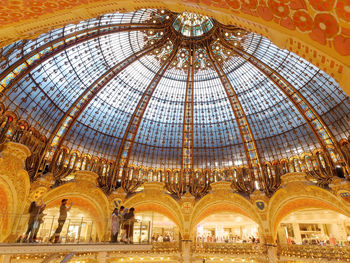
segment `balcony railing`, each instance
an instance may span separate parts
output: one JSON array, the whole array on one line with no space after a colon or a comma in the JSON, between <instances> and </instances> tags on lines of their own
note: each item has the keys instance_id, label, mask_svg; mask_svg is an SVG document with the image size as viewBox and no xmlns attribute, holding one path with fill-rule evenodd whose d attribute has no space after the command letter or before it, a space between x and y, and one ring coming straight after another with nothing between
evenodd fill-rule
<instances>
[{"instance_id":1,"label":"balcony railing","mask_svg":"<svg viewBox=\"0 0 350 263\"><path fill-rule=\"evenodd\" d=\"M196 243L193 247L192 251L196 254L208 254L219 255L217 254L226 255L235 255L241 257L246 256L250 258L257 257L264 255L266 255L267 251L266 247L262 244L256 243L212 243Z\"/></svg>"},{"instance_id":2,"label":"balcony railing","mask_svg":"<svg viewBox=\"0 0 350 263\"><path fill-rule=\"evenodd\" d=\"M153 242L152 245L152 252L159 253L176 253L180 251L180 246L179 242Z\"/></svg>"},{"instance_id":3,"label":"balcony railing","mask_svg":"<svg viewBox=\"0 0 350 263\"><path fill-rule=\"evenodd\" d=\"M317 260L327 260L327 262L350 262L350 246L333 246L329 245L325 246L315 245L280 245L278 248L278 253L281 260L311 260L313 263Z\"/></svg>"}]
</instances>

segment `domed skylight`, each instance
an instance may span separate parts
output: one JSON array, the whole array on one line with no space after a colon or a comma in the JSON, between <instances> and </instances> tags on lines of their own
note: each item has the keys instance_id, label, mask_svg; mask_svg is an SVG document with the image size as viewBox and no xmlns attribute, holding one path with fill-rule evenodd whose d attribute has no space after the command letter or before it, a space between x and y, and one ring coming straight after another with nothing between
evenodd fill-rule
<instances>
[{"instance_id":1,"label":"domed skylight","mask_svg":"<svg viewBox=\"0 0 350 263\"><path fill-rule=\"evenodd\" d=\"M36 39L19 41L2 49L0 80L3 103L20 118L27 121L48 139L48 148L52 152L46 156L50 162L62 147L102 159L119 167L133 166L172 169L218 169L236 166L261 167L263 163L312 151L317 148L337 147L337 140L350 135L350 110L349 98L332 78L309 62L290 52L279 48L266 38L234 26L225 26L207 17L188 13L177 14L166 10L140 10L135 12L108 14L46 33Z\"/></svg>"}]
</instances>

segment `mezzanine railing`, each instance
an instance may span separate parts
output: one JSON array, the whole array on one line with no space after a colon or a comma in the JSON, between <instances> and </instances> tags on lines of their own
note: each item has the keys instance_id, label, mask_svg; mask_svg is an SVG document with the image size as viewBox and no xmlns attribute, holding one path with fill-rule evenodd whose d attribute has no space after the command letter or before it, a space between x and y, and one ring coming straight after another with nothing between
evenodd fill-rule
<instances>
[{"instance_id":1,"label":"mezzanine railing","mask_svg":"<svg viewBox=\"0 0 350 263\"><path fill-rule=\"evenodd\" d=\"M236 255L241 257L254 258L261 257L262 255L266 255L267 251L265 244L253 243L219 243L207 242L209 243L203 242L205 243L198 243L194 244L192 249L193 253L198 255L202 254L223 255Z\"/></svg>"},{"instance_id":2,"label":"mezzanine railing","mask_svg":"<svg viewBox=\"0 0 350 263\"><path fill-rule=\"evenodd\" d=\"M343 246L327 245L323 246L319 245L279 245L278 250L279 257L282 261L283 259L290 260L310 260L313 262L320 260L327 260L327 262L350 262L350 246Z\"/></svg>"}]
</instances>

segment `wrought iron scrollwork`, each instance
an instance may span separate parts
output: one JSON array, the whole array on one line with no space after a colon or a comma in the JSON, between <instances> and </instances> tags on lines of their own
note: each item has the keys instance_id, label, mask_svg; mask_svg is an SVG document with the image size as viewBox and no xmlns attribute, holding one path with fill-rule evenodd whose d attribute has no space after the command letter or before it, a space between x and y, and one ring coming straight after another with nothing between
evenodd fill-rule
<instances>
[{"instance_id":1,"label":"wrought iron scrollwork","mask_svg":"<svg viewBox=\"0 0 350 263\"><path fill-rule=\"evenodd\" d=\"M313 167L305 172L310 176L315 180L316 180L318 186L325 187L331 182L333 177L337 175L336 172L335 167L332 161L327 154L323 154L323 153L319 151L312 158L313 163Z\"/></svg>"},{"instance_id":2,"label":"wrought iron scrollwork","mask_svg":"<svg viewBox=\"0 0 350 263\"><path fill-rule=\"evenodd\" d=\"M232 182L231 187L239 192L244 192L249 194L253 192L255 188L254 187L254 175L252 171L249 168L245 167L242 167L235 169L234 176L234 178Z\"/></svg>"},{"instance_id":3,"label":"wrought iron scrollwork","mask_svg":"<svg viewBox=\"0 0 350 263\"><path fill-rule=\"evenodd\" d=\"M52 162L52 167L51 171L57 183L55 184L60 184L65 177L66 177L76 170L76 164L78 163L79 159L80 158L75 155L69 155L68 150L64 148L61 148L59 152L58 159L53 164Z\"/></svg>"},{"instance_id":4,"label":"wrought iron scrollwork","mask_svg":"<svg viewBox=\"0 0 350 263\"><path fill-rule=\"evenodd\" d=\"M131 194L129 193L133 193L144 183L142 182L147 181L147 179L144 179L140 178L140 173L144 172L143 171L139 171L132 169L129 168L129 167L122 170L121 171L122 175L121 180L121 186L126 193Z\"/></svg>"},{"instance_id":5,"label":"wrought iron scrollwork","mask_svg":"<svg viewBox=\"0 0 350 263\"><path fill-rule=\"evenodd\" d=\"M208 172L204 170L203 172L199 170L194 170L196 171L188 171L190 174L190 181L189 190L192 195L197 198L199 198L205 195L209 190L210 186Z\"/></svg>"},{"instance_id":6,"label":"wrought iron scrollwork","mask_svg":"<svg viewBox=\"0 0 350 263\"><path fill-rule=\"evenodd\" d=\"M186 191L186 185L183 179L182 173L181 173L180 169L176 169L171 171L167 170L166 177L165 175L166 183L166 188L170 193L178 198L182 198L181 197Z\"/></svg>"},{"instance_id":7,"label":"wrought iron scrollwork","mask_svg":"<svg viewBox=\"0 0 350 263\"><path fill-rule=\"evenodd\" d=\"M266 191L267 195L272 195L272 193L276 191L276 190L279 186L281 181L282 169L278 166L281 164L277 165L274 165L266 164L262 166L262 171L265 176L263 177L265 181L266 188L265 193Z\"/></svg>"}]
</instances>

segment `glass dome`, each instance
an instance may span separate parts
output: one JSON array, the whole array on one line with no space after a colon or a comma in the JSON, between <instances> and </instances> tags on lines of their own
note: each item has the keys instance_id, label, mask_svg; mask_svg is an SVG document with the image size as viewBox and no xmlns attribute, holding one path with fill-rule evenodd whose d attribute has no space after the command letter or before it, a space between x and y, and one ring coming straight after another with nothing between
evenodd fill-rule
<instances>
[{"instance_id":1,"label":"glass dome","mask_svg":"<svg viewBox=\"0 0 350 263\"><path fill-rule=\"evenodd\" d=\"M337 149L337 140L349 136L350 118L350 107L349 98L334 80L324 72L295 54L280 48L264 37L234 26L225 26L209 18L189 13L178 14L163 10L140 10L135 12L108 14L49 32L35 39L19 41L1 49L1 87L2 101L8 109L27 122L48 139L49 153L45 156L49 161L56 157L61 147L117 164L117 167L133 166L172 169L199 169L212 168L219 169L236 166L261 167L265 163L331 146ZM192 40L184 37L201 36L206 38Z\"/></svg>"}]
</instances>

